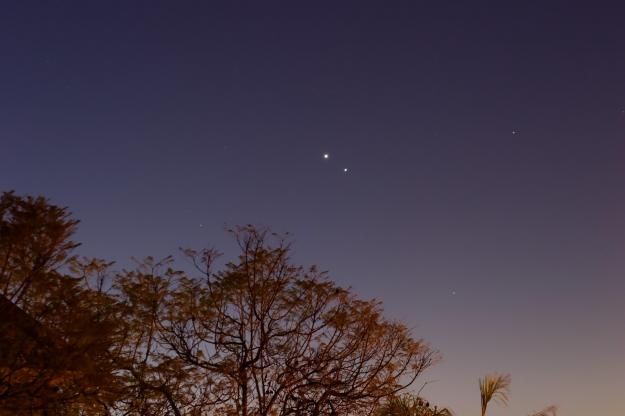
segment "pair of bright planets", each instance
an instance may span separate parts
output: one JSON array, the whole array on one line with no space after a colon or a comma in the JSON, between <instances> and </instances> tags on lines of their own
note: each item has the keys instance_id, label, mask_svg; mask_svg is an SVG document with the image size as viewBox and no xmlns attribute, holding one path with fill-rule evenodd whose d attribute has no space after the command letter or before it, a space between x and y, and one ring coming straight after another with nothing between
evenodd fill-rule
<instances>
[{"instance_id":1,"label":"pair of bright planets","mask_svg":"<svg viewBox=\"0 0 625 416\"><path fill-rule=\"evenodd\" d=\"M326 160L328 160L330 158L330 154L328 153L324 153L323 155L323 159ZM350 170L347 168L343 168L343 172L346 173Z\"/></svg>"}]
</instances>

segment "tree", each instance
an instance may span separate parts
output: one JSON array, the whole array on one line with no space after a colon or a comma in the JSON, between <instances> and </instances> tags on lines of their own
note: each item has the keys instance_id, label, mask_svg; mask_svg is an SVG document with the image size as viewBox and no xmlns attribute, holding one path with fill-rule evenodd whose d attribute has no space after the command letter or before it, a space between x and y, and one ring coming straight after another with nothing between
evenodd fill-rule
<instances>
[{"instance_id":1,"label":"tree","mask_svg":"<svg viewBox=\"0 0 625 416\"><path fill-rule=\"evenodd\" d=\"M139 264L136 270L126 270L119 274L115 280L116 296L122 308L123 324L123 336L120 340L116 357L116 362L125 386L125 393L119 396L115 404L115 408L125 414L165 415L198 414L209 407L199 392L203 390L202 380L195 376L196 372L195 368L179 358L163 340L163 326L167 317L166 300L172 296L173 290L172 284L184 275L168 267L173 260L169 257L161 261L156 261L150 257Z\"/></svg>"},{"instance_id":2,"label":"tree","mask_svg":"<svg viewBox=\"0 0 625 416\"><path fill-rule=\"evenodd\" d=\"M479 384L481 401L481 415L484 416L486 413L487 407L490 401L494 399L495 401L507 406L508 400L509 387L511 382L511 378L509 374L494 374L492 375L487 375L479 380Z\"/></svg>"},{"instance_id":3,"label":"tree","mask_svg":"<svg viewBox=\"0 0 625 416\"><path fill-rule=\"evenodd\" d=\"M159 262L149 257L132 270L118 271L110 282L112 263L96 259L79 259L72 252L79 245L71 240L78 223L66 208L59 207L42 198L22 197L6 192L0 198L0 415L200 415L204 414L253 416L369 414L384 400L401 392L438 359L438 354L422 341L414 339L403 324L384 319L380 302L362 300L330 281L325 273L290 262L290 246L284 239L249 226L232 231L241 251L238 258L213 273L219 255L215 250L183 251L201 273L197 278L175 268L171 256Z\"/></svg>"},{"instance_id":4,"label":"tree","mask_svg":"<svg viewBox=\"0 0 625 416\"><path fill-rule=\"evenodd\" d=\"M421 397L406 394L401 396L395 396L390 398L381 406L377 410L375 414L377 416L451 416L454 414L447 408L439 408L436 406L431 406L429 402Z\"/></svg>"},{"instance_id":5,"label":"tree","mask_svg":"<svg viewBox=\"0 0 625 416\"><path fill-rule=\"evenodd\" d=\"M78 222L72 219L67 209L56 206L43 198L21 197L9 192L0 196L0 296L2 300L0 372L0 408L14 414L32 414L43 413L64 414L79 408L85 413L96 408L102 408L101 403L114 383L113 367L109 355L116 323L112 299L101 291L88 288L85 284L89 278L109 265L103 262L81 262L70 254L77 244L70 240ZM70 269L79 274L69 276Z\"/></svg>"},{"instance_id":6,"label":"tree","mask_svg":"<svg viewBox=\"0 0 625 416\"><path fill-rule=\"evenodd\" d=\"M50 282L55 283L58 277L56 271L71 260L71 251L79 245L70 240L79 221L72 219L67 209L50 204L45 198L21 197L11 192L4 192L0 198L0 293L10 301L29 312L36 306L30 304L44 298Z\"/></svg>"},{"instance_id":7,"label":"tree","mask_svg":"<svg viewBox=\"0 0 625 416\"><path fill-rule=\"evenodd\" d=\"M191 278L168 269L165 276L144 280L127 273L121 280L124 288L136 284L162 288L151 305L161 305L150 312L156 316L153 355L145 361L154 364L174 359L177 367L191 370L196 383L186 391L190 400L200 400L202 406L211 406L215 414L260 415L278 415L365 414L371 412L383 398L396 394L408 386L435 361L437 354L422 341L413 339L405 325L383 319L380 302L362 300L328 280L326 275L313 267L306 269L292 264L289 259L290 246L281 238L250 226L232 231L242 252L237 261L228 263L217 273L211 272L219 255L213 250L185 250L186 254L202 273L202 278ZM145 289L134 289L141 294Z\"/></svg>"}]
</instances>

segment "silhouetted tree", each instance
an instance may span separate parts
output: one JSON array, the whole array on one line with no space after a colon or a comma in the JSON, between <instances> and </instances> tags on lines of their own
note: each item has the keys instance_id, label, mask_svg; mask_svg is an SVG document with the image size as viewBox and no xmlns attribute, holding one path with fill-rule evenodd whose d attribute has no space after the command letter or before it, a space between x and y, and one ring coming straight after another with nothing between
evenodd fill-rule
<instances>
[{"instance_id":1,"label":"silhouetted tree","mask_svg":"<svg viewBox=\"0 0 625 416\"><path fill-rule=\"evenodd\" d=\"M178 356L164 340L163 330L172 311L167 309L167 301L172 297L175 289L171 286L181 281L183 274L170 268L171 257L159 262L147 257L136 270L121 272L116 279L117 298L123 312L123 334L116 359L126 390L118 399L115 408L125 414L174 415L194 415L206 410L210 407L201 393L206 384L210 384L196 376L197 370Z\"/></svg>"},{"instance_id":2,"label":"silhouetted tree","mask_svg":"<svg viewBox=\"0 0 625 416\"><path fill-rule=\"evenodd\" d=\"M232 231L241 251L236 261L229 262L219 271L213 272L218 254L215 250L183 251L202 274L196 278L174 268L171 256L159 262L149 257L132 270L125 270L113 275L109 261L76 258L71 251L78 246L71 239L77 225L67 209L53 205L48 200L3 193L0 202L0 414L28 415L228 415L253 416L369 414L384 400L402 391L438 358L436 352L420 340L413 339L405 325L384 319L380 302L362 300L330 281L314 267L306 269L289 260L290 246L281 238L250 226Z\"/></svg>"},{"instance_id":3,"label":"silhouetted tree","mask_svg":"<svg viewBox=\"0 0 625 416\"><path fill-rule=\"evenodd\" d=\"M0 196L0 292L4 312L0 322L2 327L0 363L0 408L12 414L34 414L38 413L64 414L80 408L83 413L102 407L100 403L114 383L113 368L109 355L115 326L113 300L101 291L90 289L85 285L96 269L106 268L107 264L100 262L80 263L70 252L78 245L70 240L77 224L66 209L51 204L44 198L21 197L9 192ZM78 274L71 277L70 268Z\"/></svg>"},{"instance_id":4,"label":"silhouetted tree","mask_svg":"<svg viewBox=\"0 0 625 416\"><path fill-rule=\"evenodd\" d=\"M203 274L203 278L191 278L170 268L158 276L148 262L149 273L127 272L117 280L126 299L140 305L141 351L148 370L148 387L143 373L136 384L152 390L183 385L176 400L184 406L210 406L217 414L258 415L283 415L360 414L371 412L381 400L402 390L434 362L437 354L425 344L412 338L404 325L383 319L379 302L361 300L333 283L314 267L307 269L292 264L288 258L290 247L282 238L273 238L265 231L246 226L233 232L241 250L239 258L217 273L211 272L218 254L214 250L184 251ZM182 371L186 377L179 377L173 369L168 377L162 374L163 366Z\"/></svg>"},{"instance_id":5,"label":"silhouetted tree","mask_svg":"<svg viewBox=\"0 0 625 416\"><path fill-rule=\"evenodd\" d=\"M50 283L55 284L58 279L57 270L71 260L71 251L79 245L70 240L79 221L71 219L68 210L51 204L44 198L20 197L11 192L4 192L0 198L0 294L29 313L38 313L37 304L41 302L41 298L46 296Z\"/></svg>"}]
</instances>

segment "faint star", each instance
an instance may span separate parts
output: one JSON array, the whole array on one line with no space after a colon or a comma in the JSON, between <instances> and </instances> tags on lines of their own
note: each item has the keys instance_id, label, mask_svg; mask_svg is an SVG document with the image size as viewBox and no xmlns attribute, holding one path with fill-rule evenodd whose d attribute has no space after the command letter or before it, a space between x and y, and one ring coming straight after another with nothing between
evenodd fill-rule
<instances>
[{"instance_id":1,"label":"faint star","mask_svg":"<svg viewBox=\"0 0 625 416\"><path fill-rule=\"evenodd\" d=\"M451 294L454 295L456 294L456 291L452 291Z\"/></svg>"},{"instance_id":2,"label":"faint star","mask_svg":"<svg viewBox=\"0 0 625 416\"><path fill-rule=\"evenodd\" d=\"M512 133L512 135L516 135L518 132L515 130L513 130Z\"/></svg>"}]
</instances>

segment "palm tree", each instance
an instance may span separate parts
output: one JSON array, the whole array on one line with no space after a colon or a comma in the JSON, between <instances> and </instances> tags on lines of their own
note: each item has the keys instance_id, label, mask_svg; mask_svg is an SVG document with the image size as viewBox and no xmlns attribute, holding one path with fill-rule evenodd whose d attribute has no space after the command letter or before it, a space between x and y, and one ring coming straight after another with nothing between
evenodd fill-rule
<instances>
[{"instance_id":1,"label":"palm tree","mask_svg":"<svg viewBox=\"0 0 625 416\"><path fill-rule=\"evenodd\" d=\"M435 405L433 410L432 408L430 415L428 416L453 416L453 412L450 409L446 408L438 409Z\"/></svg>"},{"instance_id":2,"label":"palm tree","mask_svg":"<svg viewBox=\"0 0 625 416\"><path fill-rule=\"evenodd\" d=\"M492 399L504 405L507 405L509 389L511 382L511 378L509 374L495 374L491 375L487 375L483 378L479 379L479 384L481 400L481 415L485 416L488 404Z\"/></svg>"},{"instance_id":3,"label":"palm tree","mask_svg":"<svg viewBox=\"0 0 625 416\"><path fill-rule=\"evenodd\" d=\"M387 402L378 409L375 414L377 416L453 416L453 413L447 408L430 407L430 403L420 397L407 394L402 396L390 398Z\"/></svg>"},{"instance_id":4,"label":"palm tree","mask_svg":"<svg viewBox=\"0 0 625 416\"><path fill-rule=\"evenodd\" d=\"M412 412L413 402L412 398L407 395L403 395L405 396L392 397L387 400L382 406L378 408L375 414L377 416L410 416Z\"/></svg>"},{"instance_id":5,"label":"palm tree","mask_svg":"<svg viewBox=\"0 0 625 416\"><path fill-rule=\"evenodd\" d=\"M532 414L529 416L556 416L557 414L557 406L555 406L551 405L540 411Z\"/></svg>"}]
</instances>

